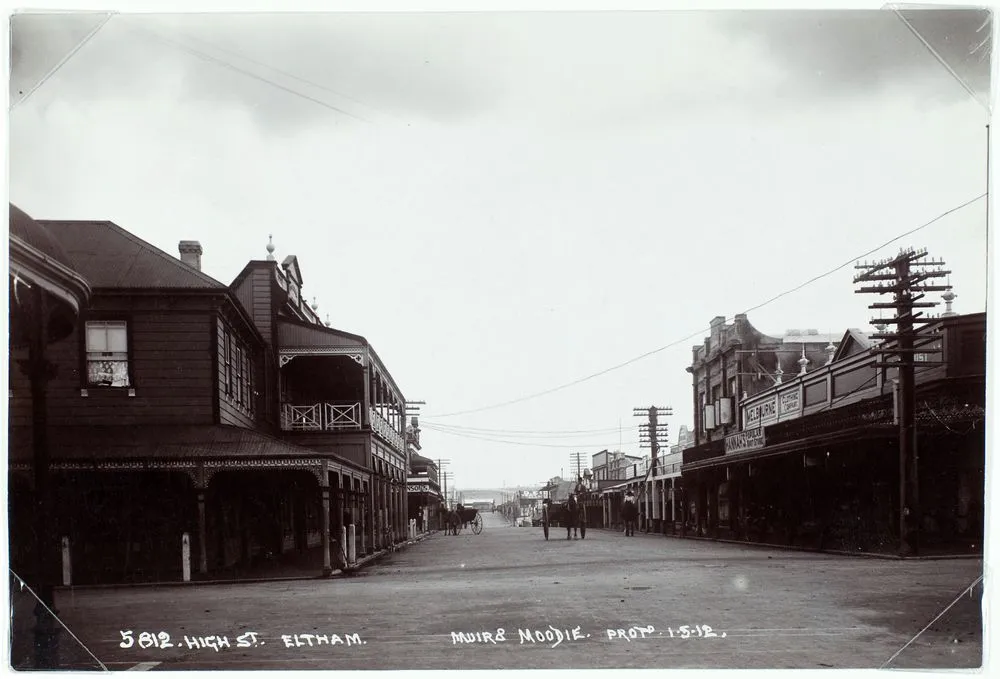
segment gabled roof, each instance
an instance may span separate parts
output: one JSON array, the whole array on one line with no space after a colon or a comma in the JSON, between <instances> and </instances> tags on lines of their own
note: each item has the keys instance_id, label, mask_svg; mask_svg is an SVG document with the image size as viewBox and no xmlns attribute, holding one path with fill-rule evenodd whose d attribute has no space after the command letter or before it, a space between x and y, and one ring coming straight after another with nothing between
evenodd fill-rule
<instances>
[{"instance_id":1,"label":"gabled roof","mask_svg":"<svg viewBox=\"0 0 1000 679\"><path fill-rule=\"evenodd\" d=\"M220 282L139 238L110 221L74 221L36 220L49 230L64 249L74 269L86 278L93 288L225 290L226 286Z\"/></svg>"},{"instance_id":2,"label":"gabled roof","mask_svg":"<svg viewBox=\"0 0 1000 679\"><path fill-rule=\"evenodd\" d=\"M873 344L871 340L863 333L859 329L851 328L846 331L839 343L837 350L834 355L833 362L835 362L868 350Z\"/></svg>"},{"instance_id":3,"label":"gabled roof","mask_svg":"<svg viewBox=\"0 0 1000 679\"><path fill-rule=\"evenodd\" d=\"M290 276L298 286L301 286L303 281L297 259L296 255L289 255L283 260L281 265L283 269L287 271Z\"/></svg>"}]
</instances>

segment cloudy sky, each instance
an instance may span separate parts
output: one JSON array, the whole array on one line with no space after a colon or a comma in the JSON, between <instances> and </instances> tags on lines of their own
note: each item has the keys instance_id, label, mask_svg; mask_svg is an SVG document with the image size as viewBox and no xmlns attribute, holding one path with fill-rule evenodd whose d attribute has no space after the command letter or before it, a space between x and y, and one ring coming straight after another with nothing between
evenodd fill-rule
<instances>
[{"instance_id":1,"label":"cloudy sky","mask_svg":"<svg viewBox=\"0 0 1000 679\"><path fill-rule=\"evenodd\" d=\"M926 247L950 265L960 313L986 309L986 200L986 130L990 59L983 11L905 11L611 12L178 15L23 14L12 19L10 200L36 218L109 219L172 254L182 238L201 241L205 272L229 283L249 259L262 259L271 233L279 256L298 255L306 294L334 326L369 338L409 400L423 400L423 453L448 460L458 488L537 483L570 468L571 453L617 448L639 455L635 406L672 406L670 438L692 421L690 377L684 370L713 317L744 312L765 333L810 327L829 334L869 326L871 297L854 294L850 266L757 308L761 304L971 201L975 201L874 254L885 256L904 246Z\"/></svg>"}]
</instances>

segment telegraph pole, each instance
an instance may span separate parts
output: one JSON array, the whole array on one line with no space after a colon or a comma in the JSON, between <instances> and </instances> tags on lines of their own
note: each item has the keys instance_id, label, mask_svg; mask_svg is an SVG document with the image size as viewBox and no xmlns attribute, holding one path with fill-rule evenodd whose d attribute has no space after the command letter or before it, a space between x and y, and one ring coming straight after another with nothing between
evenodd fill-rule
<instances>
[{"instance_id":1,"label":"telegraph pole","mask_svg":"<svg viewBox=\"0 0 1000 679\"><path fill-rule=\"evenodd\" d=\"M669 439L668 424L659 422L659 417L672 415L672 407L661 407L651 406L647 408L641 407L634 408L634 416L648 418L647 422L640 425L640 448L650 447L651 451L651 475L655 475L660 447L659 438Z\"/></svg>"},{"instance_id":2,"label":"telegraph pole","mask_svg":"<svg viewBox=\"0 0 1000 679\"><path fill-rule=\"evenodd\" d=\"M577 478L581 478L583 466L583 459L586 454L580 452L576 452L571 454L571 461L573 462L576 473Z\"/></svg>"},{"instance_id":3,"label":"telegraph pole","mask_svg":"<svg viewBox=\"0 0 1000 679\"><path fill-rule=\"evenodd\" d=\"M444 467L450 463L451 459L443 459L439 458L437 461L439 475L442 483L443 483L443 492L446 508L449 509L448 503L447 484L447 478L448 474L444 471Z\"/></svg>"},{"instance_id":4,"label":"telegraph pole","mask_svg":"<svg viewBox=\"0 0 1000 679\"><path fill-rule=\"evenodd\" d=\"M895 311L894 318L871 319L874 325L896 325L896 332L882 332L871 337L884 341L872 350L880 355L876 367L898 369L899 391L896 410L899 429L899 513L900 556L918 555L920 546L920 515L918 461L915 432L915 368L918 364L924 368L944 364L940 361L921 361L917 355L941 351L927 346L936 340L918 336L915 326L933 322L931 318L922 319L923 313L913 311L917 308L934 308L938 302L921 301L926 292L949 291L952 286L926 284L928 280L948 275L941 260L921 261L928 251L908 249L889 259L871 263L858 264L855 268L864 271L855 277L854 283L864 282L876 284L858 288L855 293L893 294L893 301L874 303L868 308ZM939 267L932 270L921 270L921 267Z\"/></svg>"}]
</instances>

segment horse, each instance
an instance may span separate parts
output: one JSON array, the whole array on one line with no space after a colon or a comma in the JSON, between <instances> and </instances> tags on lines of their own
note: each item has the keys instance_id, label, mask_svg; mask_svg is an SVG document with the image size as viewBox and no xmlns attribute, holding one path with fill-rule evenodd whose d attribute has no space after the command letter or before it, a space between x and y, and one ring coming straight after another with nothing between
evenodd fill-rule
<instances>
[{"instance_id":1,"label":"horse","mask_svg":"<svg viewBox=\"0 0 1000 679\"><path fill-rule=\"evenodd\" d=\"M467 521L464 515L464 505L458 504L455 509L448 512L448 531L454 535L458 535L460 527L465 527Z\"/></svg>"},{"instance_id":2,"label":"horse","mask_svg":"<svg viewBox=\"0 0 1000 679\"><path fill-rule=\"evenodd\" d=\"M567 540L571 539L571 530L574 540L577 536L577 531L582 524L583 512L583 506L578 500L576 494L571 494L568 499L565 506L564 515L565 524L567 529Z\"/></svg>"}]
</instances>

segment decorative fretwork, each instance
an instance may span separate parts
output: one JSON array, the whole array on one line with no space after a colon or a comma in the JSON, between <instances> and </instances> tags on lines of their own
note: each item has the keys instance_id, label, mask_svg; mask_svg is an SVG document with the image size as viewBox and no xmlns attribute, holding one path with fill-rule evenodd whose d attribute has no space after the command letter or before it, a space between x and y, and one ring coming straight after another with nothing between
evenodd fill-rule
<instances>
[{"instance_id":1,"label":"decorative fretwork","mask_svg":"<svg viewBox=\"0 0 1000 679\"><path fill-rule=\"evenodd\" d=\"M281 469L295 471L304 471L313 475L321 486L326 486L326 471L324 471L324 460L317 458L298 459L294 458L260 458L256 459L224 460L210 460L205 462L205 477L206 484L217 473L223 471L240 471L264 469Z\"/></svg>"},{"instance_id":2,"label":"decorative fretwork","mask_svg":"<svg viewBox=\"0 0 1000 679\"><path fill-rule=\"evenodd\" d=\"M279 367L283 367L293 359L299 356L346 356L361 366L365 366L365 354L354 347L320 347L316 348L304 348L279 352Z\"/></svg>"},{"instance_id":3,"label":"decorative fretwork","mask_svg":"<svg viewBox=\"0 0 1000 679\"><path fill-rule=\"evenodd\" d=\"M921 426L945 425L968 423L976 423L985 419L985 383L975 383L940 391L934 394L917 394L915 420Z\"/></svg>"},{"instance_id":4,"label":"decorative fretwork","mask_svg":"<svg viewBox=\"0 0 1000 679\"><path fill-rule=\"evenodd\" d=\"M814 436L834 433L847 429L861 426L884 425L892 425L894 421L894 411L891 397L887 396L862 401L793 420L777 423L766 428L768 446Z\"/></svg>"}]
</instances>

